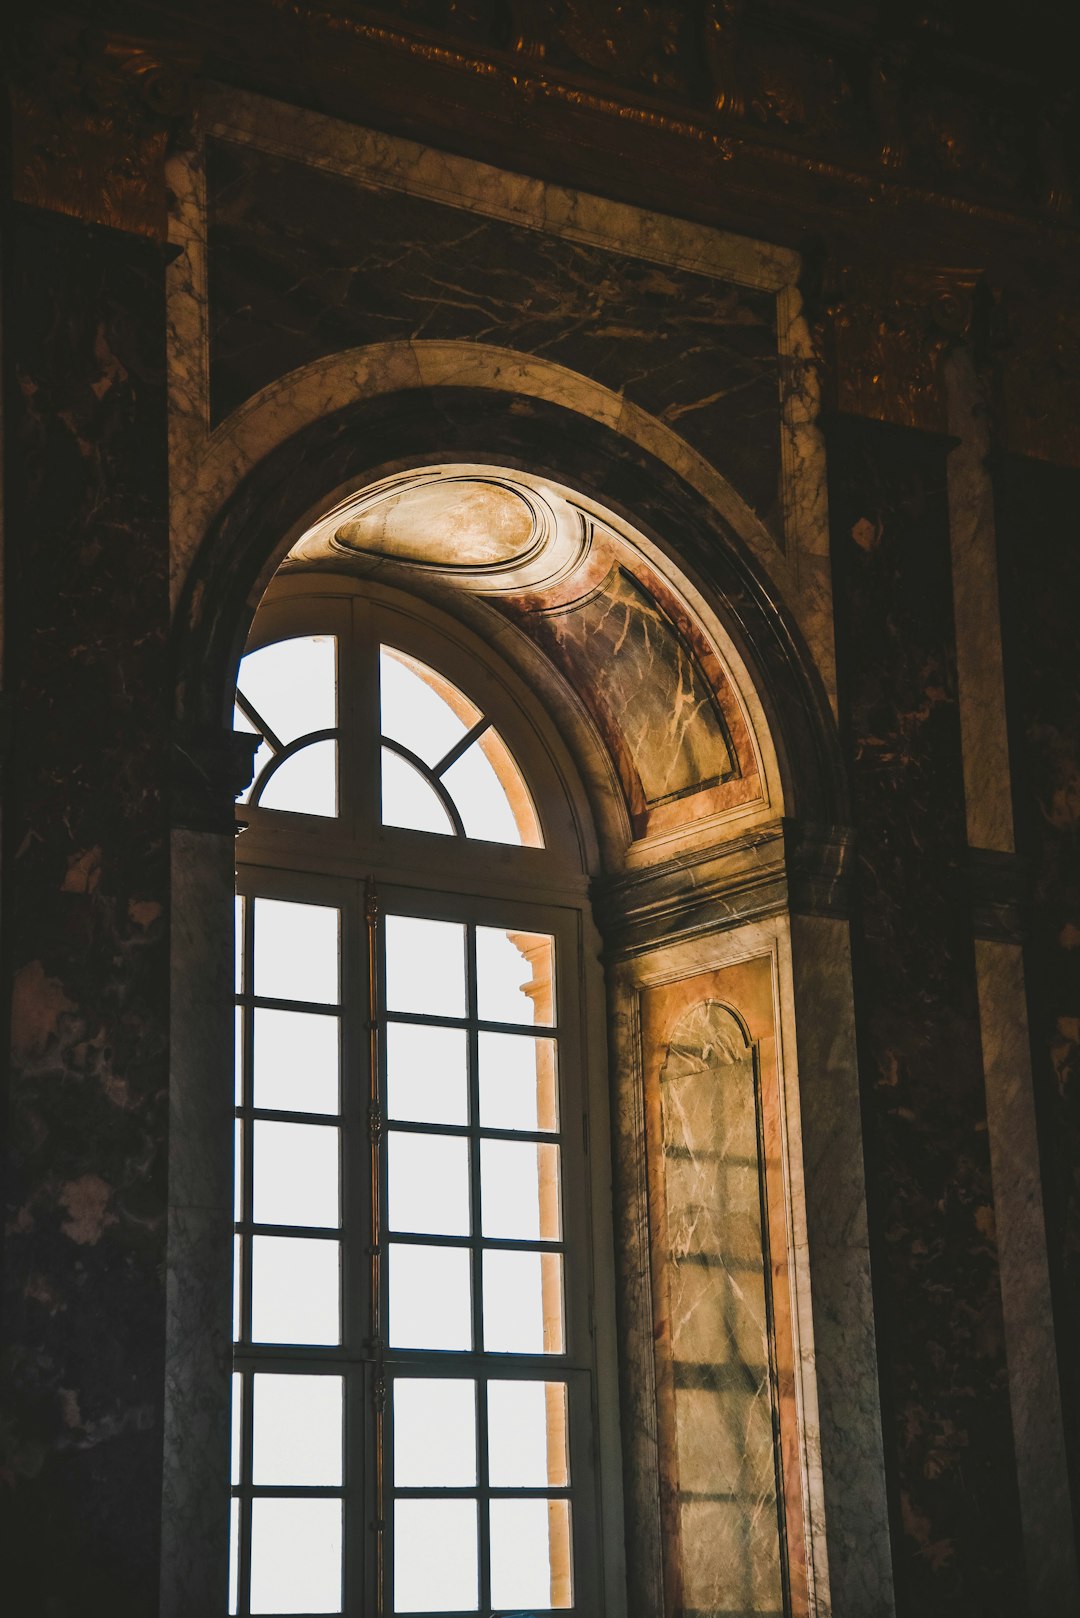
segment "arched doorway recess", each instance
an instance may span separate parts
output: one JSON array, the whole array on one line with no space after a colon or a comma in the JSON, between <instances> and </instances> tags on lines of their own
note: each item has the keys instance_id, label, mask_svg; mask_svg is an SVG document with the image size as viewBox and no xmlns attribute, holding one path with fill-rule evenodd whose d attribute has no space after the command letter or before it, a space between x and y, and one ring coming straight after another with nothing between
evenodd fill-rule
<instances>
[{"instance_id":1,"label":"arched doorway recess","mask_svg":"<svg viewBox=\"0 0 1080 1618\"><path fill-rule=\"evenodd\" d=\"M516 415L489 397L412 397L405 408L357 409L311 427L252 472L218 522L190 584L179 647L177 873L195 908L219 909L222 878L231 865L224 810L243 781L244 744L229 741L222 721L252 611L275 572L277 599L340 577L354 590L404 589L491 646L556 725L550 748L580 786L583 859L607 964L619 1405L631 1611L646 1613L764 1602L763 1611L828 1612L828 1533L853 1504L826 1474L841 1460L838 1444L823 1468L811 1261L802 1094L807 1066L839 1049L852 1103L855 1061L831 1027L826 1037L798 1028L800 928L831 940L831 982L819 975L817 1016L850 1015L837 891L843 860L843 797L834 744L812 668L730 534L675 477L609 431L533 401ZM741 1267L743 1300L760 1280L760 1349L739 1363L758 1367L759 1441L723 1462L724 1388L740 1333L737 1304L687 1296L687 1277ZM725 1123L713 1103L731 1077L751 1099L757 1212L748 1229L757 1254L724 1250L723 1207L709 1191L724 1177ZM177 1064L204 1091L211 1039L180 1030ZM742 1030L743 1047L685 1037L707 1010ZM691 1205L716 1227L711 1247L677 1230ZM204 963L200 995L187 972L178 1004L221 998ZM707 1074L696 1118L672 1098ZM172 1150L184 1169L191 1118L175 1117ZM843 1277L822 1273L825 1306ZM836 1105L835 1093L811 1121L816 1129ZM838 1269L866 1263L856 1244ZM713 1309L704 1347L696 1326ZM190 940L194 909L176 926ZM851 1191L861 1206L861 1162ZM730 1547L747 1546L735 1572Z\"/></svg>"}]
</instances>

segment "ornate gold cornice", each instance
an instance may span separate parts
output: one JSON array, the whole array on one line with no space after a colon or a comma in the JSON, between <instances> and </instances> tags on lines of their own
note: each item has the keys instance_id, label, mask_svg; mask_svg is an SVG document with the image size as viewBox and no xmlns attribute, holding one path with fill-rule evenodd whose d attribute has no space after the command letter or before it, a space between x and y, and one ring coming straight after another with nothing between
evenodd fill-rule
<instances>
[{"instance_id":1,"label":"ornate gold cornice","mask_svg":"<svg viewBox=\"0 0 1080 1618\"><path fill-rule=\"evenodd\" d=\"M54 20L20 36L9 60L8 81L11 117L11 181L14 201L162 241L167 235L166 154L173 128L191 111L195 57L165 56L154 41L119 34L103 35Z\"/></svg>"}]
</instances>

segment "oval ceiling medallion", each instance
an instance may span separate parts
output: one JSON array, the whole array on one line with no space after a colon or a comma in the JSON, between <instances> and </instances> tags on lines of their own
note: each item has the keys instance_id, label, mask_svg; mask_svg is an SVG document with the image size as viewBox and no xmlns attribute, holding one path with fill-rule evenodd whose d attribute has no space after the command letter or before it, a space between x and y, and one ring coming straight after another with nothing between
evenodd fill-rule
<instances>
[{"instance_id":1,"label":"oval ceiling medallion","mask_svg":"<svg viewBox=\"0 0 1080 1618\"><path fill-rule=\"evenodd\" d=\"M526 561L545 537L536 509L521 493L498 481L475 478L452 479L442 478L411 485L379 500L337 527L332 540L336 547L390 558L414 565L444 569L497 570Z\"/></svg>"}]
</instances>

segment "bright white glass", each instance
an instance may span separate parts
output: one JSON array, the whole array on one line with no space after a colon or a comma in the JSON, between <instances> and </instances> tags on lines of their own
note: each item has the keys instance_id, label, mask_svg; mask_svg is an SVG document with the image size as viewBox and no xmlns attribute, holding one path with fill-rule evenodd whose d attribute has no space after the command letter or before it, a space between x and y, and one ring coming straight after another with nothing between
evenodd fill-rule
<instances>
[{"instance_id":1,"label":"bright white glass","mask_svg":"<svg viewBox=\"0 0 1080 1618\"><path fill-rule=\"evenodd\" d=\"M569 1482L566 1449L566 1384L554 1382L495 1380L488 1382L488 1428L489 1482L495 1488L564 1487Z\"/></svg>"},{"instance_id":2,"label":"bright white glass","mask_svg":"<svg viewBox=\"0 0 1080 1618\"><path fill-rule=\"evenodd\" d=\"M383 646L380 656L381 733L406 747L430 766L436 765L457 742L481 718L480 711L447 681L421 663Z\"/></svg>"},{"instance_id":3,"label":"bright white glass","mask_svg":"<svg viewBox=\"0 0 1080 1618\"><path fill-rule=\"evenodd\" d=\"M238 1006L234 1009L234 1070L235 1080L234 1093L235 1103L238 1107L243 1104L244 1031L244 1018L242 1008Z\"/></svg>"},{"instance_id":4,"label":"bright white glass","mask_svg":"<svg viewBox=\"0 0 1080 1618\"><path fill-rule=\"evenodd\" d=\"M237 894L234 901L234 918L235 992L239 994L244 990L243 974L244 970L244 939L245 899Z\"/></svg>"},{"instance_id":5,"label":"bright white glass","mask_svg":"<svg viewBox=\"0 0 1080 1618\"><path fill-rule=\"evenodd\" d=\"M469 1252L465 1249L390 1242L389 1251L389 1340L392 1347L467 1350L472 1347L471 1265Z\"/></svg>"},{"instance_id":6,"label":"bright white glass","mask_svg":"<svg viewBox=\"0 0 1080 1618\"><path fill-rule=\"evenodd\" d=\"M233 1176L234 1202L234 1221L239 1222L243 1217L243 1127L240 1119L235 1119L234 1124L234 1153Z\"/></svg>"},{"instance_id":7,"label":"bright white glass","mask_svg":"<svg viewBox=\"0 0 1080 1618\"><path fill-rule=\"evenodd\" d=\"M234 1486L240 1484L241 1458L240 1454L242 1419L243 1380L240 1373L234 1372L231 1378L231 1482Z\"/></svg>"},{"instance_id":8,"label":"bright white glass","mask_svg":"<svg viewBox=\"0 0 1080 1618\"><path fill-rule=\"evenodd\" d=\"M498 1022L549 1025L554 1022L554 940L550 935L480 926L476 931L478 1012L481 1020Z\"/></svg>"},{"instance_id":9,"label":"bright white glass","mask_svg":"<svg viewBox=\"0 0 1080 1618\"><path fill-rule=\"evenodd\" d=\"M239 1341L241 1336L241 1272L242 1238L235 1234L233 1242L233 1341Z\"/></svg>"},{"instance_id":10,"label":"bright white glass","mask_svg":"<svg viewBox=\"0 0 1080 1618\"><path fill-rule=\"evenodd\" d=\"M384 746L381 750L381 807L382 823L388 826L442 835L457 835L449 813L432 786L410 762Z\"/></svg>"},{"instance_id":11,"label":"bright white glass","mask_svg":"<svg viewBox=\"0 0 1080 1618\"><path fill-rule=\"evenodd\" d=\"M470 1234L469 1145L465 1138L437 1136L390 1130L387 1142L388 1215L390 1229L397 1232L464 1236Z\"/></svg>"},{"instance_id":12,"label":"bright white glass","mask_svg":"<svg viewBox=\"0 0 1080 1618\"><path fill-rule=\"evenodd\" d=\"M258 800L260 808L331 818L338 815L337 742L332 739L325 739L304 747L287 759L271 776Z\"/></svg>"},{"instance_id":13,"label":"bright white glass","mask_svg":"<svg viewBox=\"0 0 1080 1618\"><path fill-rule=\"evenodd\" d=\"M343 1378L337 1375L254 1374L252 1480L255 1485L338 1486L342 1483L343 1407Z\"/></svg>"},{"instance_id":14,"label":"bright white glass","mask_svg":"<svg viewBox=\"0 0 1080 1618\"><path fill-rule=\"evenodd\" d=\"M239 1499L233 1498L230 1503L229 1577L229 1615L237 1614L238 1605L239 1559L240 1505Z\"/></svg>"},{"instance_id":15,"label":"bright white glass","mask_svg":"<svg viewBox=\"0 0 1080 1618\"><path fill-rule=\"evenodd\" d=\"M491 1500L490 1509L491 1603L497 1608L520 1607L568 1607L571 1603L569 1572L569 1515L567 1502L536 1498ZM562 1570L562 1577L556 1576L556 1569Z\"/></svg>"},{"instance_id":16,"label":"bright white glass","mask_svg":"<svg viewBox=\"0 0 1080 1618\"><path fill-rule=\"evenodd\" d=\"M561 1352L563 1348L561 1254L495 1250L483 1254L483 1300L484 1348L491 1352L530 1353Z\"/></svg>"},{"instance_id":17,"label":"bright white glass","mask_svg":"<svg viewBox=\"0 0 1080 1618\"><path fill-rule=\"evenodd\" d=\"M478 738L440 778L452 797L468 837L519 846L524 841L507 795Z\"/></svg>"},{"instance_id":18,"label":"bright white glass","mask_svg":"<svg viewBox=\"0 0 1080 1618\"><path fill-rule=\"evenodd\" d=\"M506 1239L559 1240L559 1147L524 1141L484 1140L481 1144L481 1183L482 1231L485 1236Z\"/></svg>"},{"instance_id":19,"label":"bright white glass","mask_svg":"<svg viewBox=\"0 0 1080 1618\"><path fill-rule=\"evenodd\" d=\"M261 997L336 1003L339 991L339 912L337 908L263 898L254 900L255 922L255 947L254 992Z\"/></svg>"},{"instance_id":20,"label":"bright white glass","mask_svg":"<svg viewBox=\"0 0 1080 1618\"><path fill-rule=\"evenodd\" d=\"M339 1086L339 1022L337 1016L259 1008L254 1011L254 1106L261 1108L329 1114L338 1112Z\"/></svg>"},{"instance_id":21,"label":"bright white glass","mask_svg":"<svg viewBox=\"0 0 1080 1618\"><path fill-rule=\"evenodd\" d=\"M308 1345L337 1345L340 1338L340 1245L336 1240L256 1235L252 1241L252 1340L256 1342Z\"/></svg>"},{"instance_id":22,"label":"bright white glass","mask_svg":"<svg viewBox=\"0 0 1080 1618\"><path fill-rule=\"evenodd\" d=\"M401 1488L467 1487L476 1485L476 1385L473 1380L399 1377L394 1380L393 1417L394 1486Z\"/></svg>"},{"instance_id":23,"label":"bright white glass","mask_svg":"<svg viewBox=\"0 0 1080 1618\"><path fill-rule=\"evenodd\" d=\"M387 1110L390 1117L396 1120L461 1125L468 1123L467 1047L465 1030L459 1029L389 1022L386 1031L387 1061Z\"/></svg>"},{"instance_id":24,"label":"bright white glass","mask_svg":"<svg viewBox=\"0 0 1080 1618\"><path fill-rule=\"evenodd\" d=\"M466 1008L465 987L465 929L461 924L414 917L388 915L385 922L386 988L387 1006L390 1011L422 1013L432 1016L464 1016Z\"/></svg>"},{"instance_id":25,"label":"bright white glass","mask_svg":"<svg viewBox=\"0 0 1080 1618\"><path fill-rule=\"evenodd\" d=\"M241 660L237 687L285 745L312 731L335 728L337 721L336 668L336 641L332 636L298 636L273 643L248 654Z\"/></svg>"},{"instance_id":26,"label":"bright white glass","mask_svg":"<svg viewBox=\"0 0 1080 1618\"><path fill-rule=\"evenodd\" d=\"M252 1502L251 1591L250 1609L253 1614L338 1613L342 1607L342 1501L334 1498L261 1498Z\"/></svg>"},{"instance_id":27,"label":"bright white glass","mask_svg":"<svg viewBox=\"0 0 1080 1618\"><path fill-rule=\"evenodd\" d=\"M306 1226L337 1226L340 1221L338 1182L339 1132L335 1126L303 1124L258 1119L254 1120L253 1179L253 1216L255 1223Z\"/></svg>"},{"instance_id":28,"label":"bright white glass","mask_svg":"<svg viewBox=\"0 0 1080 1618\"><path fill-rule=\"evenodd\" d=\"M398 1499L394 1508L394 1611L400 1613L476 1611L479 1596L478 1579L477 1506L475 1500Z\"/></svg>"},{"instance_id":29,"label":"bright white glass","mask_svg":"<svg viewBox=\"0 0 1080 1618\"><path fill-rule=\"evenodd\" d=\"M486 1128L536 1131L557 1129L556 1041L549 1039L537 1039L530 1036L483 1031L479 1035L479 1113L481 1126Z\"/></svg>"}]
</instances>

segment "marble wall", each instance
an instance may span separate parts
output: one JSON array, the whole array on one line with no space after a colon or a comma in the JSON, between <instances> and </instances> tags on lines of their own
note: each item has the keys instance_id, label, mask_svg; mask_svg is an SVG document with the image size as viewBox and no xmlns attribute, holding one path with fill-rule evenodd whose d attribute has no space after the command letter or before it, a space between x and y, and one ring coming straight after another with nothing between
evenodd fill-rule
<instances>
[{"instance_id":1,"label":"marble wall","mask_svg":"<svg viewBox=\"0 0 1080 1618\"><path fill-rule=\"evenodd\" d=\"M1077 660L1077 603L1080 599L1080 552L1075 541L1080 479L1076 472L1012 458L995 467L1010 752L1012 756L1017 847L1026 865L1029 890L1025 955L1034 1080L1039 1120L1048 1247L1058 1329L1058 1354L1072 1490L1080 1536L1080 971L1080 667Z\"/></svg>"},{"instance_id":2,"label":"marble wall","mask_svg":"<svg viewBox=\"0 0 1080 1618\"><path fill-rule=\"evenodd\" d=\"M5 1269L12 1421L4 1470L4 1593L13 1613L143 1615L156 1610L162 1435L168 1004L167 901L168 672L164 261L160 247L28 210L7 221L4 318L7 376L5 437L6 685L15 720L5 780L5 999L11 1004Z\"/></svg>"},{"instance_id":3,"label":"marble wall","mask_svg":"<svg viewBox=\"0 0 1080 1618\"><path fill-rule=\"evenodd\" d=\"M968 891L962 771L956 691L945 458L949 442L913 432L839 418L829 434L829 481L842 720L846 728L858 851L854 949L857 1030L863 1095L886 1457L893 1510L898 1608L907 1615L1016 1614L1022 1601L1020 1544Z\"/></svg>"},{"instance_id":4,"label":"marble wall","mask_svg":"<svg viewBox=\"0 0 1080 1618\"><path fill-rule=\"evenodd\" d=\"M642 994L642 1029L653 1261L654 1326L667 1611L689 1618L779 1618L806 1613L807 1585L803 1523L801 1446L796 1413L794 1335L789 1284L789 1188L785 1181L772 959L764 955L648 988Z\"/></svg>"},{"instance_id":5,"label":"marble wall","mask_svg":"<svg viewBox=\"0 0 1080 1618\"><path fill-rule=\"evenodd\" d=\"M258 390L287 371L334 352L362 345L417 339L491 344L557 362L614 390L670 426L722 472L762 520L780 533L780 406L775 295L462 210L398 191L375 189L251 148L214 140L207 149L211 418L218 423Z\"/></svg>"}]
</instances>

